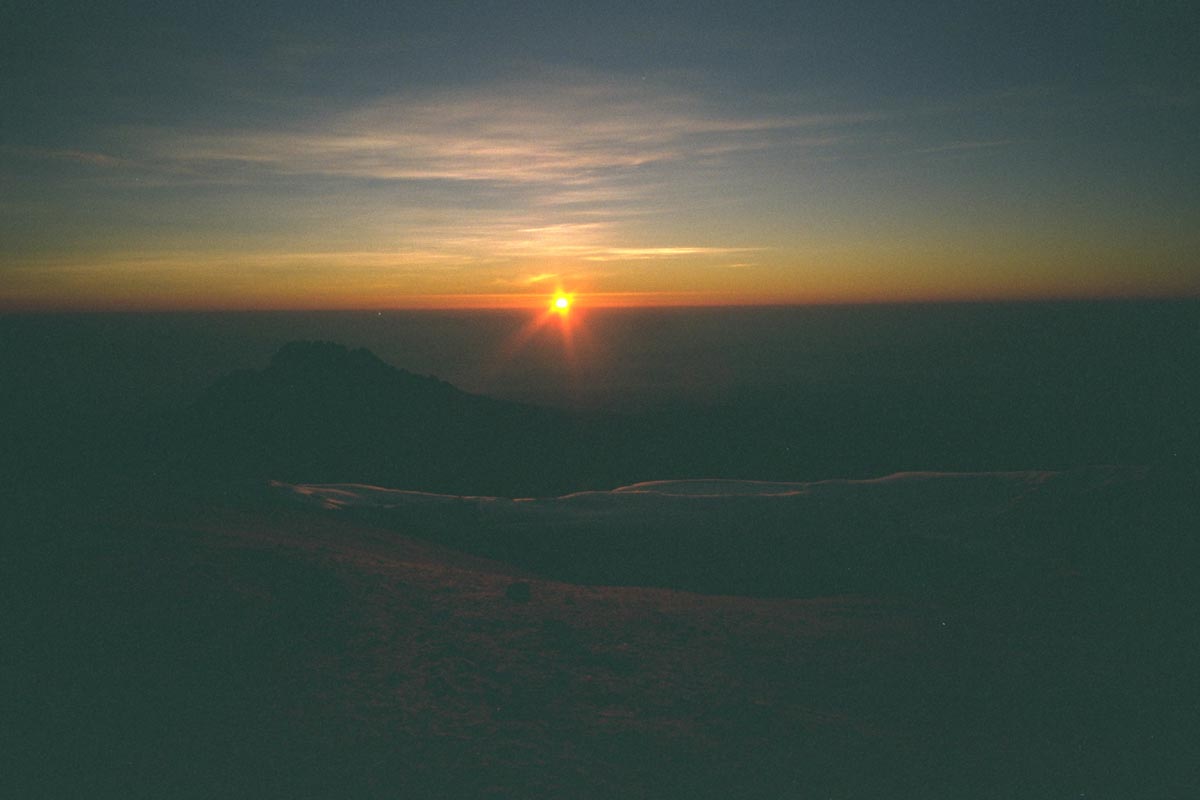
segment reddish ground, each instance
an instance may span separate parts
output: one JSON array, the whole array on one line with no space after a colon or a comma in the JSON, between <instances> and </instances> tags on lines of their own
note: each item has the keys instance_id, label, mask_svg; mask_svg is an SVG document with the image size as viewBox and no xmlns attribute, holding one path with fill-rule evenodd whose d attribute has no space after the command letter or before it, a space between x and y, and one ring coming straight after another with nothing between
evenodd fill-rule
<instances>
[{"instance_id":1,"label":"reddish ground","mask_svg":"<svg viewBox=\"0 0 1200 800\"><path fill-rule=\"evenodd\" d=\"M977 797L1184 796L1196 774L1180 765L1194 750L1179 719L1149 718L1172 706L1152 687L1127 685L1139 673L1102 656L1109 642L1079 617L1068 591L987 606L863 596L792 600L717 597L646 588L589 587L544 581L515 569L320 512L284 509L194 507L169 513L125 512L100 550L66 576L73 584L61 603L28 623L47 632L48 668L24 679L18 713L35 720L24 765L33 796L184 796L573 797Z\"/></svg>"}]
</instances>

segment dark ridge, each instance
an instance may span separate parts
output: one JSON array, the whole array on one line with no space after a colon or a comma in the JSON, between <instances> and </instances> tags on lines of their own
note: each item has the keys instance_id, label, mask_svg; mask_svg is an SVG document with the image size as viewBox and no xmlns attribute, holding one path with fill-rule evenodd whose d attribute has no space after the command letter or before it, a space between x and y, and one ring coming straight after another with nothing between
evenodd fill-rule
<instances>
[{"instance_id":1,"label":"dark ridge","mask_svg":"<svg viewBox=\"0 0 1200 800\"><path fill-rule=\"evenodd\" d=\"M167 426L165 473L189 482L354 482L456 494L543 495L616 486L649 479L721 477L778 480L812 480L833 477L871 477L906 470L983 471L1021 469L1064 469L1094 463L1154 464L1185 470L1195 457L1195 426L1184 421L1190 401L1171 408L1125 401L1063 377L1061 393L1046 395L1037 382L958 391L899 383L867 390L857 386L750 396L719 407L675 407L641 415L585 414L539 407L470 394L436 378L392 367L369 351L327 342L299 341L282 346L264 370L240 370L221 379Z\"/></svg>"},{"instance_id":2,"label":"dark ridge","mask_svg":"<svg viewBox=\"0 0 1200 800\"><path fill-rule=\"evenodd\" d=\"M371 352L363 348L351 350L340 344L324 341L294 341L284 345L271 358L270 367L279 372L301 374L323 372L367 373L372 372L379 374L391 371L401 375L412 375L404 370L391 368Z\"/></svg>"},{"instance_id":3,"label":"dark ridge","mask_svg":"<svg viewBox=\"0 0 1200 800\"><path fill-rule=\"evenodd\" d=\"M171 434L172 468L194 479L219 482L274 479L332 482L366 482L425 490L487 494L524 494L569 491L592 473L584 465L588 432L566 413L469 394L443 381L390 366L365 349L351 350L331 342L292 342L281 348L264 370L235 372L217 382L185 413Z\"/></svg>"}]
</instances>

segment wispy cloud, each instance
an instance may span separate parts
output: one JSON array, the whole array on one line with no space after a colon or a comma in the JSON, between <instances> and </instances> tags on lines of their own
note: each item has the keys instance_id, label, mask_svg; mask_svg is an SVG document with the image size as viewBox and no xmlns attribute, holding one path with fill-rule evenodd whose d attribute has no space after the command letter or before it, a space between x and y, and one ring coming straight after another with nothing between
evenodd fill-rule
<instances>
[{"instance_id":1,"label":"wispy cloud","mask_svg":"<svg viewBox=\"0 0 1200 800\"><path fill-rule=\"evenodd\" d=\"M678 258L688 256L714 256L757 251L763 248L705 247L683 246L685 247L606 248L598 252L583 256L587 260L593 261L640 260L670 258Z\"/></svg>"},{"instance_id":2,"label":"wispy cloud","mask_svg":"<svg viewBox=\"0 0 1200 800\"><path fill-rule=\"evenodd\" d=\"M111 168L129 166L134 163L127 159L118 157L99 151L79 149L53 149L29 147L6 147L1 150L23 157L56 161L71 162L94 167Z\"/></svg>"},{"instance_id":3,"label":"wispy cloud","mask_svg":"<svg viewBox=\"0 0 1200 800\"><path fill-rule=\"evenodd\" d=\"M824 114L744 117L718 113L694 96L684 93L598 82L571 84L518 84L418 98L402 96L380 99L353 112L300 125L291 130L158 131L151 143L157 157L196 166L230 164L253 165L279 173L345 176L376 180L439 181L480 181L504 184L550 184L554 189L541 200L559 203L603 201L630 191L616 184L646 167L667 163L720 159L731 154L787 143L794 147L802 131L841 129L875 118L873 114ZM838 136L810 137L804 144L817 148L838 142Z\"/></svg>"},{"instance_id":4,"label":"wispy cloud","mask_svg":"<svg viewBox=\"0 0 1200 800\"><path fill-rule=\"evenodd\" d=\"M532 258L554 258L583 262L629 262L659 259L702 258L748 253L763 250L757 247L728 247L695 245L645 246L621 246L613 243L630 237L615 221L563 222L540 225L529 225L529 216L520 215L507 219L494 218L490 220L431 229L414 232L416 245L444 252L453 252L476 263L517 261ZM537 278L555 277L558 273L538 273Z\"/></svg>"},{"instance_id":5,"label":"wispy cloud","mask_svg":"<svg viewBox=\"0 0 1200 800\"><path fill-rule=\"evenodd\" d=\"M993 140L963 141L956 141L918 149L916 152L924 154L965 152L1003 147L1014 143L1013 139L997 139Z\"/></svg>"},{"instance_id":6,"label":"wispy cloud","mask_svg":"<svg viewBox=\"0 0 1200 800\"><path fill-rule=\"evenodd\" d=\"M522 285L534 285L546 281L556 279L559 275L556 273L542 273L534 275L526 276L522 277L519 281Z\"/></svg>"},{"instance_id":7,"label":"wispy cloud","mask_svg":"<svg viewBox=\"0 0 1200 800\"><path fill-rule=\"evenodd\" d=\"M740 262L755 248L726 246L714 233L681 231L672 218L680 208L695 210L691 193L698 181L718 192L725 207L740 201L735 192L751 190L746 170L765 169L764 151L832 152L880 116L872 112L842 114L741 112L698 90L577 75L569 79L500 84L482 88L376 98L348 111L236 128L122 128L122 154L133 160L139 185L180 188L182 217L202 202L247 209L277 223L274 230L253 233L255 249L276 251L253 258L253 272L337 268L358 274L389 270L465 268L482 281L535 288L547 281L595 275L600 268L633 271L638 263L655 261L714 265L717 260ZM64 156L114 165L95 154L72 151ZM206 252L183 257L188 264L214 263ZM218 195L207 188L224 183L230 192Z\"/></svg>"},{"instance_id":8,"label":"wispy cloud","mask_svg":"<svg viewBox=\"0 0 1200 800\"><path fill-rule=\"evenodd\" d=\"M493 279L493 284L501 286L527 288L534 287L552 281L559 281L562 276L558 273L539 273L535 274L521 273L514 277L500 276Z\"/></svg>"}]
</instances>

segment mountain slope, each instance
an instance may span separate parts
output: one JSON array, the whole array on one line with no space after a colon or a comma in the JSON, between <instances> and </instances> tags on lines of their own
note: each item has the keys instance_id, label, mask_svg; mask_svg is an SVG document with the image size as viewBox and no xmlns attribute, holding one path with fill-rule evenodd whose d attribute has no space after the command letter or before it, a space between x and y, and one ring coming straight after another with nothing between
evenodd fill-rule
<instances>
[{"instance_id":1,"label":"mountain slope","mask_svg":"<svg viewBox=\"0 0 1200 800\"><path fill-rule=\"evenodd\" d=\"M279 351L265 370L233 373L210 388L187 413L171 437L179 466L200 476L217 479L352 481L406 486L427 490L488 493L529 493L570 488L568 476L578 475L583 449L578 442L588 433L565 413L468 394L444 382L391 367L366 350L353 350L328 342L292 342Z\"/></svg>"}]
</instances>

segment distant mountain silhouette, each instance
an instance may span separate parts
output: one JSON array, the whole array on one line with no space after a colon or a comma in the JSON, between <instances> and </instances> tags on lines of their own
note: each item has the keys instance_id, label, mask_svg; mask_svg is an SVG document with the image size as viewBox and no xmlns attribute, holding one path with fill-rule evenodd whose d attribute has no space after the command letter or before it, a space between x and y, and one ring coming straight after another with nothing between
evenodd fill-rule
<instances>
[{"instance_id":1,"label":"distant mountain silhouette","mask_svg":"<svg viewBox=\"0 0 1200 800\"><path fill-rule=\"evenodd\" d=\"M765 410L753 405L723 409L674 407L643 415L577 412L539 407L467 393L445 382L391 366L367 350L321 341L297 341L280 348L265 369L234 371L209 388L170 428L166 436L171 474L182 469L184 478L217 481L356 482L454 494L549 495L629 484L645 479L714 477L782 479L820 478L843 461L841 446L814 437L819 421L799 411L803 397Z\"/></svg>"},{"instance_id":2,"label":"distant mountain silhouette","mask_svg":"<svg viewBox=\"0 0 1200 800\"><path fill-rule=\"evenodd\" d=\"M369 352L328 342L302 341L285 345L263 370L238 371L220 380L170 426L165 436L172 472L181 467L186 478L213 481L357 482L455 494L544 495L617 486L650 479L711 478L814 480L835 477L871 477L906 470L1062 469L1089 463L1153 463L1163 453L1182 453L1179 414L1122 416L1124 405L1110 406L1091 393L1080 391L1073 402L1051 402L1026 386L1009 387L984 396L958 394L944 389L896 386L749 396L717 407L673 407L642 415L588 414L539 407L470 394L440 380L393 367Z\"/></svg>"},{"instance_id":3,"label":"distant mountain silhouette","mask_svg":"<svg viewBox=\"0 0 1200 800\"><path fill-rule=\"evenodd\" d=\"M275 354L266 370L234 372L212 386L187 413L173 435L180 466L198 476L219 479L350 480L428 490L516 495L568 491L593 471L583 467L594 430L566 413L469 394L443 381L390 366L365 349L351 349L329 342L290 342Z\"/></svg>"}]
</instances>

